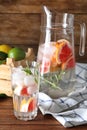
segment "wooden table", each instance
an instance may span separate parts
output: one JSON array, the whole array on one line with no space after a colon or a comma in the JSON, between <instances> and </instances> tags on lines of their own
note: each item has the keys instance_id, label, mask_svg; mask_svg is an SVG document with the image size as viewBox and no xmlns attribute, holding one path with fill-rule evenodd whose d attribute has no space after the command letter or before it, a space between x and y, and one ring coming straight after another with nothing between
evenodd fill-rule
<instances>
[{"instance_id":1,"label":"wooden table","mask_svg":"<svg viewBox=\"0 0 87 130\"><path fill-rule=\"evenodd\" d=\"M14 115L13 116L13 111L12 98L0 98L0 130L61 130L59 129L63 130L67 129L70 130L68 129L72 130L70 129L77 130L87 130L87 125L84 125L71 128L65 128L57 121L51 116L49 115L43 116L39 110L38 116L34 119L36 120L30 121L23 121L16 119Z\"/></svg>"}]
</instances>

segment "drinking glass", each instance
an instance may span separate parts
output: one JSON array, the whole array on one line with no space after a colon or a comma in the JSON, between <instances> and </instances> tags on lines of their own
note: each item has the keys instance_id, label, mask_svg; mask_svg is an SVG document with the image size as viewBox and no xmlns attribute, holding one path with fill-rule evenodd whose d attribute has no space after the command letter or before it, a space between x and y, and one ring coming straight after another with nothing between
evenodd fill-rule
<instances>
[{"instance_id":1,"label":"drinking glass","mask_svg":"<svg viewBox=\"0 0 87 130\"><path fill-rule=\"evenodd\" d=\"M30 63L28 63L27 67L20 66L16 67L13 67L12 70L12 83L13 99L13 104L14 114L16 118L21 120L25 120L25 121L34 119L37 115L38 111L38 101L39 85L39 71L37 63L34 61Z\"/></svg>"}]
</instances>

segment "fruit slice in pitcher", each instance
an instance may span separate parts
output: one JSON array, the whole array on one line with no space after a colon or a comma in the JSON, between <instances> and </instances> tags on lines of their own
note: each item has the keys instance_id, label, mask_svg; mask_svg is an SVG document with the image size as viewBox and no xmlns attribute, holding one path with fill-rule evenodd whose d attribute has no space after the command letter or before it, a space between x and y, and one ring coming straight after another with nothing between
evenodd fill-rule
<instances>
[{"instance_id":1,"label":"fruit slice in pitcher","mask_svg":"<svg viewBox=\"0 0 87 130\"><path fill-rule=\"evenodd\" d=\"M56 49L56 50L51 58L51 65L52 67L56 67L58 65L57 60L57 53L58 49Z\"/></svg>"},{"instance_id":2,"label":"fruit slice in pitcher","mask_svg":"<svg viewBox=\"0 0 87 130\"><path fill-rule=\"evenodd\" d=\"M42 74L45 73L49 72L50 68L50 63L49 59L43 58L43 61L40 67L40 71Z\"/></svg>"},{"instance_id":3,"label":"fruit slice in pitcher","mask_svg":"<svg viewBox=\"0 0 87 130\"><path fill-rule=\"evenodd\" d=\"M69 69L75 67L75 61L74 56L71 56L67 61L62 64L62 70Z\"/></svg>"},{"instance_id":4,"label":"fruit slice in pitcher","mask_svg":"<svg viewBox=\"0 0 87 130\"><path fill-rule=\"evenodd\" d=\"M58 66L62 64L62 63L67 61L67 59L71 56L73 52L72 51L71 45L70 45L69 41L68 41L64 39L60 39L62 40L58 40L55 45L56 48L54 53L51 59L51 65L55 67L58 65Z\"/></svg>"},{"instance_id":5,"label":"fruit slice in pitcher","mask_svg":"<svg viewBox=\"0 0 87 130\"><path fill-rule=\"evenodd\" d=\"M65 62L69 59L70 55L72 55L72 49L69 42L67 40L63 39L59 40L58 39L56 46L58 48L56 54L56 56L58 64Z\"/></svg>"}]
</instances>

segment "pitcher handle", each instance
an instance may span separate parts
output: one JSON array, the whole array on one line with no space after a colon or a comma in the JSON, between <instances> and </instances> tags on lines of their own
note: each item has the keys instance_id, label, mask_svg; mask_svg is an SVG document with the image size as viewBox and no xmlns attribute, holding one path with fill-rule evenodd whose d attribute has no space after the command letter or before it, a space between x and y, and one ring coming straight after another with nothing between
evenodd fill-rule
<instances>
[{"instance_id":1,"label":"pitcher handle","mask_svg":"<svg viewBox=\"0 0 87 130\"><path fill-rule=\"evenodd\" d=\"M81 31L80 38L80 44L79 51L79 55L82 56L85 54L85 48L86 36L86 24L85 23L81 23L80 26Z\"/></svg>"}]
</instances>

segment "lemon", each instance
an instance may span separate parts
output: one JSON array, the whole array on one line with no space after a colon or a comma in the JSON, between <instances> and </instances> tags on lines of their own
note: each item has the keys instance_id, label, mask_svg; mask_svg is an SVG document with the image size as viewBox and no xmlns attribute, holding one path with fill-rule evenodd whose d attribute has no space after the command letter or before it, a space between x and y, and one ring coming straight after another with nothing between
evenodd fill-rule
<instances>
[{"instance_id":1,"label":"lemon","mask_svg":"<svg viewBox=\"0 0 87 130\"><path fill-rule=\"evenodd\" d=\"M11 46L5 44L1 44L0 47L0 51L8 54L8 53L11 49Z\"/></svg>"},{"instance_id":2,"label":"lemon","mask_svg":"<svg viewBox=\"0 0 87 130\"><path fill-rule=\"evenodd\" d=\"M8 56L10 58L14 58L17 62L19 60L23 60L25 58L26 54L24 50L20 48L16 47L13 48L9 51Z\"/></svg>"}]
</instances>

